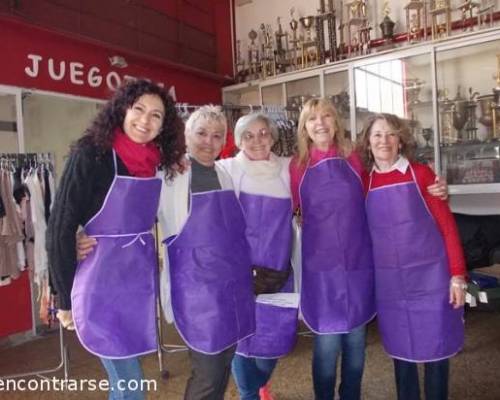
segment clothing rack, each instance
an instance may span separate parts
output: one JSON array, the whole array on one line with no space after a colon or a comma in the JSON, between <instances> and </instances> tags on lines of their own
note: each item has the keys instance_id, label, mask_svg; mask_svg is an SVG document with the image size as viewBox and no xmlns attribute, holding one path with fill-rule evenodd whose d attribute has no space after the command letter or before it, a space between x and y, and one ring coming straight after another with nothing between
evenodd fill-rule
<instances>
[{"instance_id":1,"label":"clothing rack","mask_svg":"<svg viewBox=\"0 0 500 400\"><path fill-rule=\"evenodd\" d=\"M6 170L18 174L23 175L21 171L29 172L34 169L41 167L47 168L53 173L53 155L50 153L0 153L0 170ZM59 360L56 366L31 371L3 376L0 377L1 380L10 379L18 379L24 377L35 376L46 379L48 378L44 375L56 372L62 369L64 374L64 378L67 379L69 369L67 344L65 344L63 328L60 323L58 327L59 341ZM31 312L32 322L32 332L35 337L37 333L36 328L36 320L35 316L36 308L34 294L34 284L31 278L30 281ZM57 311L53 306L48 306L48 318L49 322L55 321ZM49 304L54 302L52 297ZM31 264L30 268L35 268Z\"/></svg>"}]
</instances>

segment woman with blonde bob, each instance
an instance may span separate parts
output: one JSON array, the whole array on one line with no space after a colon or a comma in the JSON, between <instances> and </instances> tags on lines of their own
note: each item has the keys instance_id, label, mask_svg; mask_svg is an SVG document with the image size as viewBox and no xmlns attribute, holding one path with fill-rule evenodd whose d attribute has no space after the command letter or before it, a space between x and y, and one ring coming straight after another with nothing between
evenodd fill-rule
<instances>
[{"instance_id":1,"label":"woman with blonde bob","mask_svg":"<svg viewBox=\"0 0 500 400\"><path fill-rule=\"evenodd\" d=\"M361 160L352 149L351 142L346 137L337 113L331 102L325 98L308 100L301 113L298 128L298 153L290 165L291 187L295 208L300 207L302 218L302 275L300 308L306 325L315 333L312 368L315 399L333 399L335 391L336 364L338 356L342 351L342 380L339 391L341 399L360 399L365 353L365 325L375 316L374 297L373 264L370 237L366 220L362 179L363 169Z\"/></svg>"},{"instance_id":2,"label":"woman with blonde bob","mask_svg":"<svg viewBox=\"0 0 500 400\"><path fill-rule=\"evenodd\" d=\"M299 209L302 217L302 270L300 307L305 324L315 333L312 370L315 399L333 399L335 394L336 364L338 356L342 352L340 399L359 399L361 395L361 384L364 365L366 324L375 316L374 270L371 241L365 212L363 178L366 174L360 157L345 134L339 117L332 103L326 98L308 100L300 115L298 129L298 153L292 160L290 166L292 196L295 210ZM443 184L427 188L437 195L443 195Z\"/></svg>"},{"instance_id":3,"label":"woman with blonde bob","mask_svg":"<svg viewBox=\"0 0 500 400\"><path fill-rule=\"evenodd\" d=\"M447 399L449 359L462 348L464 339L463 308L465 293L465 261L456 225L448 205L445 201L428 194L425 188L435 180L435 174L429 167L413 160L414 139L404 121L392 114L375 114L368 119L360 139L361 150L370 173L367 183L366 211L374 249L377 319L385 351L394 361L398 400L415 400L420 398L417 362L425 363L425 399Z\"/></svg>"}]
</instances>

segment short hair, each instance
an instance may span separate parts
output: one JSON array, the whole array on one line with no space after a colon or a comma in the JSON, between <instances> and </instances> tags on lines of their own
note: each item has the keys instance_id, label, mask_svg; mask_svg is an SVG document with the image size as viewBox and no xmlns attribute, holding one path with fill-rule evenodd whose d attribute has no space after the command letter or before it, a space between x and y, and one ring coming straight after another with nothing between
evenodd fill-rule
<instances>
[{"instance_id":1,"label":"short hair","mask_svg":"<svg viewBox=\"0 0 500 400\"><path fill-rule=\"evenodd\" d=\"M227 130L227 120L225 115L219 106L210 104L202 106L196 110L190 115L185 124L185 131L186 135L190 134L197 123L201 119L209 121L213 121L220 124L223 128L224 132L224 141L226 140Z\"/></svg>"},{"instance_id":2,"label":"short hair","mask_svg":"<svg viewBox=\"0 0 500 400\"><path fill-rule=\"evenodd\" d=\"M241 147L243 135L247 130L250 125L257 121L263 122L267 127L269 129L273 139L276 142L279 138L279 134L277 126L275 122L267 115L261 112L256 112L245 115L239 118L235 126L234 131L234 137L236 146Z\"/></svg>"},{"instance_id":3,"label":"short hair","mask_svg":"<svg viewBox=\"0 0 500 400\"><path fill-rule=\"evenodd\" d=\"M365 121L363 129L358 141L358 150L366 167L370 169L373 165L374 161L370 148L369 141L373 124L379 120L385 120L389 126L397 132L400 140L400 154L408 159L408 160L413 161L416 144L415 140L407 124L404 120L393 114L385 113L373 113Z\"/></svg>"}]
</instances>

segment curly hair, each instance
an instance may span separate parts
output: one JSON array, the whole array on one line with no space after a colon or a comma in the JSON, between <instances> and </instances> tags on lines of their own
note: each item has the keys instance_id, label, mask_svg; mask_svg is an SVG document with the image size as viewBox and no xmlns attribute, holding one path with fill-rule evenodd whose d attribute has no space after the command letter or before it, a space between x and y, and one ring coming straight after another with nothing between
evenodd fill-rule
<instances>
[{"instance_id":1,"label":"curly hair","mask_svg":"<svg viewBox=\"0 0 500 400\"><path fill-rule=\"evenodd\" d=\"M184 125L177 113L174 101L164 88L146 79L139 79L125 82L114 94L112 98L105 104L86 130L83 135L72 147L72 152L84 146L92 145L98 149L98 153L102 156L106 151L111 150L116 127L122 128L127 110L143 95L147 94L159 96L164 106L165 112L162 126L159 135L152 141L158 146L161 156L160 166L165 170L167 178L172 178L176 173L184 171L184 165L182 161L186 152L184 133Z\"/></svg>"},{"instance_id":2,"label":"curly hair","mask_svg":"<svg viewBox=\"0 0 500 400\"><path fill-rule=\"evenodd\" d=\"M299 165L304 165L308 162L310 154L310 149L313 143L307 132L306 123L310 116L314 113L320 111L328 112L334 117L334 135L332 139L340 155L347 158L352 150L352 146L350 140L346 138L344 128L339 116L332 102L327 98L313 98L306 102L301 112L299 119L297 132L298 152L297 157Z\"/></svg>"},{"instance_id":3,"label":"curly hair","mask_svg":"<svg viewBox=\"0 0 500 400\"><path fill-rule=\"evenodd\" d=\"M385 113L376 113L369 116L365 121L362 133L359 135L357 145L357 150L368 170L369 170L373 167L374 161L369 142L373 124L379 120L385 120L390 127L392 129L397 132L400 140L400 154L410 161L414 161L414 155L416 144L414 137L413 137L407 124L404 120L393 114Z\"/></svg>"}]
</instances>

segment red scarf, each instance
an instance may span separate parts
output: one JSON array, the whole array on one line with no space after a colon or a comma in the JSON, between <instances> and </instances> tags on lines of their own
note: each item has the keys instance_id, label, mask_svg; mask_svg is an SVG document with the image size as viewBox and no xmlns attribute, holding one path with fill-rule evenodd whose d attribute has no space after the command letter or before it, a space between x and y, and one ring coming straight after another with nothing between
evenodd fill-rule
<instances>
[{"instance_id":1,"label":"red scarf","mask_svg":"<svg viewBox=\"0 0 500 400\"><path fill-rule=\"evenodd\" d=\"M150 177L155 176L156 170L160 163L160 152L156 144L152 142L145 144L140 144L133 141L123 132L121 128L116 128L113 143L113 148L121 160L122 160L130 174L137 177Z\"/></svg>"}]
</instances>

